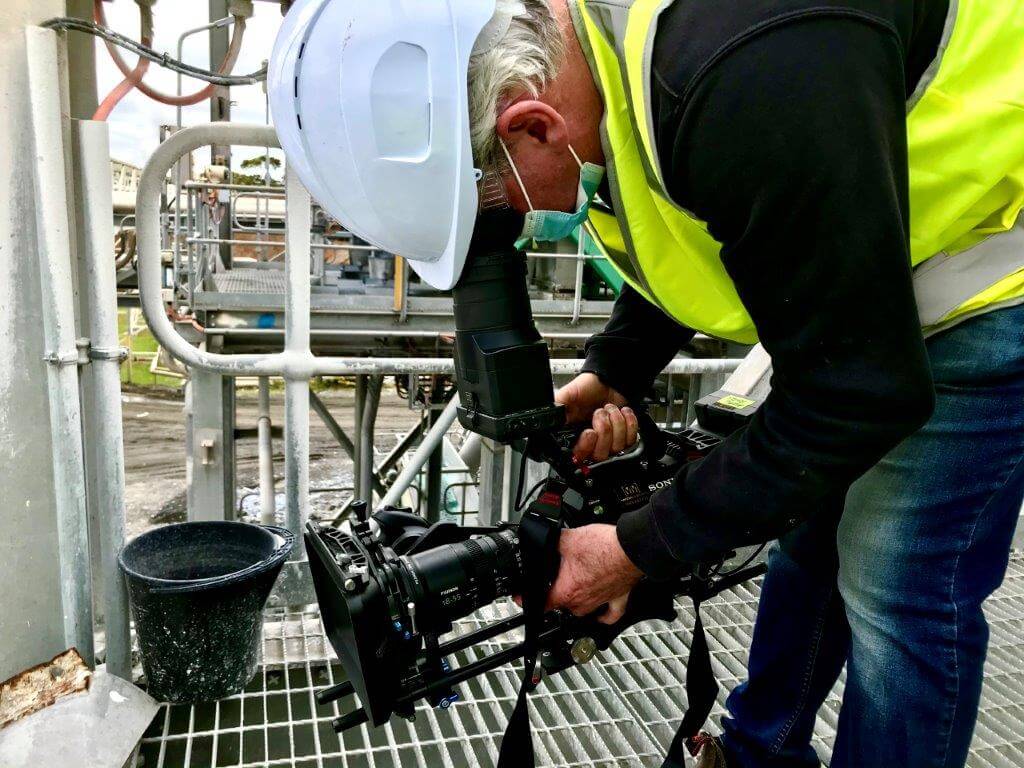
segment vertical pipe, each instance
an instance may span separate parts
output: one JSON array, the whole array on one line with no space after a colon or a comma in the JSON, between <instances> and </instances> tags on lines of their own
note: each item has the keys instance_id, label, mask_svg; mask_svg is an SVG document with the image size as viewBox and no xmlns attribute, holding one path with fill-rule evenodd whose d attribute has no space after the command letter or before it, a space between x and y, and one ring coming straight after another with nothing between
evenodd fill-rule
<instances>
[{"instance_id":1,"label":"vertical pipe","mask_svg":"<svg viewBox=\"0 0 1024 768\"><path fill-rule=\"evenodd\" d=\"M362 471L362 446L361 431L367 393L367 386L368 376L364 374L355 376L354 431L357 436L354 447L353 464L353 475L354 495L355 499L366 499L365 493L361 485Z\"/></svg>"},{"instance_id":2,"label":"vertical pipe","mask_svg":"<svg viewBox=\"0 0 1024 768\"><path fill-rule=\"evenodd\" d=\"M194 468L193 464L194 450L194 439L193 382L191 378L184 382L183 403L183 415L185 427L185 459L186 493L187 510L195 510L194 485ZM131 357L129 352L128 361L130 365Z\"/></svg>"},{"instance_id":3,"label":"vertical pipe","mask_svg":"<svg viewBox=\"0 0 1024 768\"><path fill-rule=\"evenodd\" d=\"M231 91L229 86L216 86L212 96L209 100L211 122L231 121ZM223 61L227 55L230 44L230 34L227 26L219 27L214 24L209 27L209 59L210 63ZM229 191L224 205L224 215L217 226L219 239L230 240L232 236L233 202ZM208 0L208 22L230 16L229 0ZM211 145L211 163L216 163L219 155L228 170L228 178L230 182L232 162L231 145ZM220 257L213 260L214 265L218 262L228 269L232 268L232 244L222 243L218 246L211 246L211 250Z\"/></svg>"},{"instance_id":4,"label":"vertical pipe","mask_svg":"<svg viewBox=\"0 0 1024 768\"><path fill-rule=\"evenodd\" d=\"M188 302L190 310L194 305L195 276L196 262L193 245L189 242L192 238L195 220L195 215L193 209L193 198L194 190L188 188L186 195L185 244L188 266Z\"/></svg>"},{"instance_id":5,"label":"vertical pipe","mask_svg":"<svg viewBox=\"0 0 1024 768\"><path fill-rule=\"evenodd\" d=\"M56 32L28 26L26 33L30 114L34 151L35 219L38 241L44 341L46 351L49 410L55 492L65 643L76 648L91 666L94 654L85 476L80 412L72 272L61 99Z\"/></svg>"},{"instance_id":6,"label":"vertical pipe","mask_svg":"<svg viewBox=\"0 0 1024 768\"><path fill-rule=\"evenodd\" d=\"M299 360L307 360L311 369L313 361L310 346L310 251L311 203L309 194L292 171L286 173L286 277L285 354ZM286 526L297 536L291 560L302 560L305 555L303 527L308 515L309 489L309 375L302 377L290 377L285 380L285 466Z\"/></svg>"},{"instance_id":7,"label":"vertical pipe","mask_svg":"<svg viewBox=\"0 0 1024 768\"><path fill-rule=\"evenodd\" d=\"M443 446L440 441L431 453L427 462L427 468L425 490L425 516L429 523L437 522L441 519L442 493L442 482ZM432 408L429 417L431 425L437 422L440 412Z\"/></svg>"},{"instance_id":8,"label":"vertical pipe","mask_svg":"<svg viewBox=\"0 0 1024 768\"><path fill-rule=\"evenodd\" d=\"M120 382L120 357L115 266L109 255L112 238L112 206L108 128L105 122L80 121L76 123L75 140L80 182L79 196L82 213L85 274L84 289L88 291L88 322L92 360L89 371L93 382L94 433L91 442L95 467L96 497L101 505L97 511L105 629L107 671L125 679L131 680L131 652L127 592L116 560L124 541L124 461Z\"/></svg>"},{"instance_id":9,"label":"vertical pipe","mask_svg":"<svg viewBox=\"0 0 1024 768\"><path fill-rule=\"evenodd\" d=\"M220 379L222 393L221 398L222 408L221 413L219 442L222 447L221 456L221 464L223 499L221 506L223 513L222 519L229 520L238 519L238 499L236 483L236 449L237 443L235 438L236 416L237 382L235 377L223 376Z\"/></svg>"},{"instance_id":10,"label":"vertical pipe","mask_svg":"<svg viewBox=\"0 0 1024 768\"><path fill-rule=\"evenodd\" d=\"M367 501L372 508L373 493L374 445L375 424L383 382L383 376L375 375L369 377L366 389L366 397L363 409L360 427L359 472L357 487L357 498Z\"/></svg>"},{"instance_id":11,"label":"vertical pipe","mask_svg":"<svg viewBox=\"0 0 1024 768\"><path fill-rule=\"evenodd\" d=\"M259 377L258 422L257 421L260 498L261 522L266 525L276 524L276 499L274 479L272 429L270 410L270 386L268 377Z\"/></svg>"}]
</instances>

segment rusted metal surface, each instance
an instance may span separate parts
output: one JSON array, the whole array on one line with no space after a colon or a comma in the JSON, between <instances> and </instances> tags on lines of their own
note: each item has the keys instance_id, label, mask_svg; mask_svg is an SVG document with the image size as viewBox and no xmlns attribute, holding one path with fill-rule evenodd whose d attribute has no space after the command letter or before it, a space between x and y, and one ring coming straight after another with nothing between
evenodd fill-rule
<instances>
[{"instance_id":1,"label":"rusted metal surface","mask_svg":"<svg viewBox=\"0 0 1024 768\"><path fill-rule=\"evenodd\" d=\"M0 684L0 729L28 715L51 705L63 697L88 689L92 673L76 649L72 648L47 661L17 674Z\"/></svg>"},{"instance_id":2,"label":"rusted metal surface","mask_svg":"<svg viewBox=\"0 0 1024 768\"><path fill-rule=\"evenodd\" d=\"M130 763L144 732L158 710L158 703L139 688L119 677L107 673L101 665L93 674L87 690L63 697L50 706L12 723L0 733L0 766L8 768L122 768Z\"/></svg>"}]
</instances>

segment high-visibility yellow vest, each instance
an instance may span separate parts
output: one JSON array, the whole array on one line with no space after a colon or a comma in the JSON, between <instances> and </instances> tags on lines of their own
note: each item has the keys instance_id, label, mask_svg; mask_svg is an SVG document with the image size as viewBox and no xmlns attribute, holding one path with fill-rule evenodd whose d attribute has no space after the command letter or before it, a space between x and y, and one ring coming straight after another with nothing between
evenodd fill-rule
<instances>
[{"instance_id":1,"label":"high-visibility yellow vest","mask_svg":"<svg viewBox=\"0 0 1024 768\"><path fill-rule=\"evenodd\" d=\"M928 333L940 330L973 315L1024 301L1024 86L1024 4L1015 0L953 0L938 54L909 101L907 118L910 192L910 240L915 292L922 325ZM588 227L596 242L626 281L679 322L713 336L750 344L757 339L755 328L720 260L721 245L708 232L705 224L671 201L664 184L656 147L649 100L650 61L659 13L669 4L664 0L575 0L569 5L578 37L605 104L602 138L615 216L592 210Z\"/></svg>"}]
</instances>

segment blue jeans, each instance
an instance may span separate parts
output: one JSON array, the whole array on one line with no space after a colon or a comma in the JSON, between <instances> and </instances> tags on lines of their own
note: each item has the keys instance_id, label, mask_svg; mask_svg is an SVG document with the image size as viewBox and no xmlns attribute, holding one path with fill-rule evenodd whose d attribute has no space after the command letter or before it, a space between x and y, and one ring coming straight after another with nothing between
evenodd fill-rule
<instances>
[{"instance_id":1,"label":"blue jeans","mask_svg":"<svg viewBox=\"0 0 1024 768\"><path fill-rule=\"evenodd\" d=\"M981 603L1001 584L1024 493L1024 309L1023 305L990 312L927 340L937 397L935 414L923 428L898 446L852 486L843 503L839 500L809 522L783 538L772 552L762 591L750 655L748 679L729 696L722 740L730 768L800 768L820 765L810 742L816 713L846 663L847 677L831 768L934 768L965 765L978 709L988 632Z\"/></svg>"}]
</instances>

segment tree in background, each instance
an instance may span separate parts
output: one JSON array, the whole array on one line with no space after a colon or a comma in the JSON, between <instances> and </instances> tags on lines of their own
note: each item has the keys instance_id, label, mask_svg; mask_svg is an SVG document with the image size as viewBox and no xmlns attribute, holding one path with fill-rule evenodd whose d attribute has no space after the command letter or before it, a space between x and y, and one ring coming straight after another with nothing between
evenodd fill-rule
<instances>
[{"instance_id":1,"label":"tree in background","mask_svg":"<svg viewBox=\"0 0 1024 768\"><path fill-rule=\"evenodd\" d=\"M246 159L239 164L242 169L254 169L255 173L232 172L232 183L248 185L263 185L268 183L267 177L269 177L269 186L283 186L283 181L273 176L274 171L280 170L282 163L278 157L261 155Z\"/></svg>"}]
</instances>

